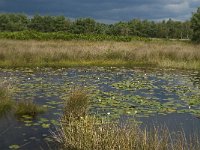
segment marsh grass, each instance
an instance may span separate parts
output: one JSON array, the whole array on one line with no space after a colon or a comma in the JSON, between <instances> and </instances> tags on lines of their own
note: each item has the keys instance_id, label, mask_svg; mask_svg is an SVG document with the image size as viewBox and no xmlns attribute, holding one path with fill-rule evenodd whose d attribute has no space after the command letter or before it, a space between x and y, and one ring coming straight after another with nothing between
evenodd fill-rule
<instances>
[{"instance_id":1,"label":"marsh grass","mask_svg":"<svg viewBox=\"0 0 200 150\"><path fill-rule=\"evenodd\" d=\"M15 110L15 114L17 117L21 117L25 115L31 116L32 117L36 117L38 114L43 113L46 111L46 108L43 107L36 104L31 100L22 100L24 101L20 101L16 103Z\"/></svg>"},{"instance_id":2,"label":"marsh grass","mask_svg":"<svg viewBox=\"0 0 200 150\"><path fill-rule=\"evenodd\" d=\"M177 150L192 149L196 150L200 148L199 139L195 137L189 138L191 139L186 139L184 132L171 133L166 127L161 128L155 127L150 130L145 129L141 129L137 123L129 122L121 124L120 123L111 121L106 118L98 118L94 116L87 115L87 111L89 106L88 99L89 97L87 93L80 90L73 90L66 102L63 115L60 121L60 126L57 131L52 133L54 138L60 145L60 149L69 150L132 150Z\"/></svg>"},{"instance_id":3,"label":"marsh grass","mask_svg":"<svg viewBox=\"0 0 200 150\"><path fill-rule=\"evenodd\" d=\"M129 124L121 126L119 124L112 122L106 123L106 121L100 120L94 117L87 117L89 116L76 120L72 117L69 121L65 122L65 119L61 121L61 126L59 130L53 135L56 141L61 144L61 149L72 150L95 150L93 149L100 150L140 150L181 150L192 149L196 150L200 148L200 144L198 138L192 138L189 140L185 138L183 132L177 133L170 133L167 128L162 128L156 127L149 131L145 129L141 129L137 124Z\"/></svg>"},{"instance_id":4,"label":"marsh grass","mask_svg":"<svg viewBox=\"0 0 200 150\"><path fill-rule=\"evenodd\" d=\"M10 86L8 82L5 82L1 81L0 84L0 117L1 117L11 111L11 110L13 106L13 102L10 97Z\"/></svg>"},{"instance_id":5,"label":"marsh grass","mask_svg":"<svg viewBox=\"0 0 200 150\"><path fill-rule=\"evenodd\" d=\"M85 116L87 114L89 103L89 96L87 95L85 90L83 89L76 89L72 90L68 98L64 100L64 116L66 121L68 119L66 118L71 118L80 119L80 118Z\"/></svg>"},{"instance_id":6,"label":"marsh grass","mask_svg":"<svg viewBox=\"0 0 200 150\"><path fill-rule=\"evenodd\" d=\"M18 117L22 117L23 115L27 115L33 117L37 116L37 114L42 113L44 113L46 110L47 109L43 107L36 104L32 101L31 100L27 100L19 101L17 102L11 99L11 95L13 91L11 90L13 90L10 84L6 81L1 81L0 84L0 117L4 116L5 115L9 112L12 112L13 115L13 113Z\"/></svg>"},{"instance_id":7,"label":"marsh grass","mask_svg":"<svg viewBox=\"0 0 200 150\"><path fill-rule=\"evenodd\" d=\"M188 42L174 41L153 40L148 42L142 41L121 42L109 41L84 41L80 40L64 41L37 41L31 40L27 41L11 40L6 40L0 39L0 66L3 67L67 67L90 66L114 66L137 67L156 67L190 69L200 69L200 45L195 45Z\"/></svg>"}]
</instances>

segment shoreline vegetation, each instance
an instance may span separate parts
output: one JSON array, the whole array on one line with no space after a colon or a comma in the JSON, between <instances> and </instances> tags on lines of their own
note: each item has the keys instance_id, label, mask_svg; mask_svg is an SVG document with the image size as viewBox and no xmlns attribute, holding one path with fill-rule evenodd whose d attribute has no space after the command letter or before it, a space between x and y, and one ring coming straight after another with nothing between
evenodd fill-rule
<instances>
[{"instance_id":1,"label":"shoreline vegetation","mask_svg":"<svg viewBox=\"0 0 200 150\"><path fill-rule=\"evenodd\" d=\"M144 39L135 39L128 42L111 40L102 40L104 41L81 39L72 39L68 41L62 40L53 40L51 39L47 41L43 40L15 40L19 38L13 38L9 39L1 38L0 41L0 67L5 68L27 67L31 68L42 67L52 67L56 68L65 67L90 67L94 66L105 67L128 67L132 68L136 67L157 68L164 68L187 69L200 69L200 45L191 43L187 41L170 40L156 39L142 40ZM16 33L8 33L8 35L14 34Z\"/></svg>"},{"instance_id":2,"label":"shoreline vegetation","mask_svg":"<svg viewBox=\"0 0 200 150\"><path fill-rule=\"evenodd\" d=\"M139 150L153 150L160 149L158 150L174 149L178 150L187 149L199 149L200 145L199 140L197 136L191 136L189 139L185 137L184 131L179 131L176 133L172 133L165 127L162 128L158 127L154 127L150 131L146 129L140 129L140 126L135 122L131 122L123 123L115 122L106 118L99 118L88 114L90 97L87 91L76 89L71 92L68 98L64 100L63 114L60 120L60 126L58 127L56 132L51 132L54 139L58 144L61 149L78 150L91 150L95 149L100 150L109 150L113 149L128 150L134 149Z\"/></svg>"},{"instance_id":3,"label":"shoreline vegetation","mask_svg":"<svg viewBox=\"0 0 200 150\"><path fill-rule=\"evenodd\" d=\"M31 100L16 101L11 98L12 92L10 83L6 81L1 81L0 79L0 118L5 116L10 113L10 114L14 114L17 118L22 118L26 115L35 118L38 114L43 113L47 110L42 106L38 105Z\"/></svg>"}]
</instances>

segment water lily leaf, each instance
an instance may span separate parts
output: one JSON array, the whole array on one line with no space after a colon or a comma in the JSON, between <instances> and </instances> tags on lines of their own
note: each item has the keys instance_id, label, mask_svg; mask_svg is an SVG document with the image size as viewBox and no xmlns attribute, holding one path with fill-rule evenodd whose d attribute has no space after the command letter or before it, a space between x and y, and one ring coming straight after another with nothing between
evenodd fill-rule
<instances>
[{"instance_id":1,"label":"water lily leaf","mask_svg":"<svg viewBox=\"0 0 200 150\"><path fill-rule=\"evenodd\" d=\"M15 144L11 145L10 144L9 148L15 150L15 149L19 149L21 147L19 145Z\"/></svg>"}]
</instances>

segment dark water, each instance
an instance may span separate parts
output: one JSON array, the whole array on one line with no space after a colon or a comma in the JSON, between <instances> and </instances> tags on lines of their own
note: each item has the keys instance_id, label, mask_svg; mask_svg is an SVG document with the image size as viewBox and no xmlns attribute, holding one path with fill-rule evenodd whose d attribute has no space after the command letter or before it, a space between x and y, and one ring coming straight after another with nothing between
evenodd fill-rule
<instances>
[{"instance_id":1,"label":"dark water","mask_svg":"<svg viewBox=\"0 0 200 150\"><path fill-rule=\"evenodd\" d=\"M135 70L120 68L96 68L88 69L84 68L68 69L37 69L33 70L27 69L10 70L6 69L0 69L0 79L9 81L13 85L14 89L13 99L17 101L24 100L32 100L38 104L48 107L48 111L33 119L26 118L18 120L11 114L0 119L0 150L9 149L9 146L18 145L22 149L56 149L56 145L52 140L50 132L53 132L57 126L59 118L62 113L62 101L70 91L76 87L83 87L87 89L92 98L91 102L90 113L99 116L122 121L134 119L141 122L141 127L149 127L166 125L170 131L178 131L183 130L187 136L195 133L196 134L200 135L200 93L199 84L200 76L198 71L152 70Z\"/></svg>"}]
</instances>

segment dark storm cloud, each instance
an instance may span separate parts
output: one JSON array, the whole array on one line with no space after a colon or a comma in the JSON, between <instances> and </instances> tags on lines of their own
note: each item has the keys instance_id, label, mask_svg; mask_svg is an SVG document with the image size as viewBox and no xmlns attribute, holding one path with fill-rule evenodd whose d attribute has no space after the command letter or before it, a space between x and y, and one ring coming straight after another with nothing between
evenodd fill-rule
<instances>
[{"instance_id":1,"label":"dark storm cloud","mask_svg":"<svg viewBox=\"0 0 200 150\"><path fill-rule=\"evenodd\" d=\"M135 18L148 19L155 20L159 20L171 18L179 20L185 20L190 18L192 12L194 12L199 5L200 7L200 0L166 0L168 1L162 0L104 0L100 0L102 1L96 0L0 0L0 12L10 12L25 13L29 15L39 14L46 15L64 15L71 18L86 17L91 17L101 21L107 22L111 22L129 20Z\"/></svg>"}]
</instances>

